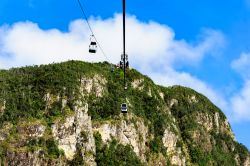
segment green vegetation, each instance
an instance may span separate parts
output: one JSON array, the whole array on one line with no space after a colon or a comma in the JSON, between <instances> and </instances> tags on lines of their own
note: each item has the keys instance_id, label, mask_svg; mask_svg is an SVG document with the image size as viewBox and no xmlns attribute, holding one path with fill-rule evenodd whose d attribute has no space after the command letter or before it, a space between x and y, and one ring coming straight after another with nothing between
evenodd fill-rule
<instances>
[{"instance_id":1,"label":"green vegetation","mask_svg":"<svg viewBox=\"0 0 250 166\"><path fill-rule=\"evenodd\" d=\"M45 151L43 152L47 152L47 157L56 159L59 158L59 157L64 155L64 152L63 151L58 149L58 146L54 139L52 138L45 140L44 138L40 138L38 139L34 139L30 140L26 146L29 148L29 151L33 152L39 149L41 149Z\"/></svg>"},{"instance_id":2,"label":"green vegetation","mask_svg":"<svg viewBox=\"0 0 250 166\"><path fill-rule=\"evenodd\" d=\"M80 145L75 146L77 147L77 151L75 155L74 154L74 159L68 162L69 165L72 166L79 166L84 165L84 162L81 150Z\"/></svg>"},{"instance_id":3,"label":"green vegetation","mask_svg":"<svg viewBox=\"0 0 250 166\"><path fill-rule=\"evenodd\" d=\"M125 96L123 84L123 74L119 68L111 74L110 65L106 62L93 64L76 61L70 61L65 63L28 67L18 68L7 70L0 70L0 108L6 103L4 112L0 116L0 129L2 129L7 122L14 125L6 141L0 141L0 158L4 158L8 150L18 151L19 150L33 152L39 149L43 151L47 158L54 159L59 158L65 154L57 148L57 144L54 140L50 131L42 138L21 142L16 128L21 121L27 122L37 120L43 122L47 129L58 120L62 120L69 115L74 114L74 109L77 100L88 103L88 113L94 122L117 120L121 120L120 109L121 103L125 102L129 103L129 112L143 120L145 124L149 129L149 134L153 136L147 143L147 159L152 155L162 154L169 163L167 150L163 145L162 138L166 129L170 130L178 136L177 146L183 151L185 145L190 156L190 163L200 165L236 165L235 154L239 155L239 159L241 166L247 158L249 154L248 150L242 145L236 142L226 133L216 132L215 126L209 132L201 124L197 123L198 114L215 116L213 115L219 112L220 122L225 121L226 117L221 111L204 96L189 88L178 86L168 87L168 88L155 85L152 80L133 69L129 70L128 75L128 89ZM134 152L130 145L125 146L120 144L114 138L109 144L104 145L99 134L95 134L96 152L96 161L98 165L143 165ZM96 75L105 80L102 97L97 97L94 89L88 94L80 88L82 79L91 79ZM68 162L69 165L84 165L83 157L80 145L78 145L76 154L73 160ZM138 88L132 88L132 82L139 79L143 80ZM84 144L88 137L87 133L82 131L80 135ZM173 99L177 99L178 103L173 105L170 109L170 104ZM161 91L164 95L164 100L159 96ZM68 100L64 105L62 104L64 99ZM122 117L128 121L126 114ZM195 95L194 101L189 100ZM14 147L17 143L20 147ZM132 122L136 127L136 122Z\"/></svg>"}]
</instances>

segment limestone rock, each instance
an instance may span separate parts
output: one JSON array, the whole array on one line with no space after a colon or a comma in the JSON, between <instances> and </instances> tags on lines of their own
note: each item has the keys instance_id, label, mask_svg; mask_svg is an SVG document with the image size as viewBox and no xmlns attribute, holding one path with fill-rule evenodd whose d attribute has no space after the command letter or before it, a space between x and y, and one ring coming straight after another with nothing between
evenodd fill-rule
<instances>
[{"instance_id":1,"label":"limestone rock","mask_svg":"<svg viewBox=\"0 0 250 166\"><path fill-rule=\"evenodd\" d=\"M32 153L22 152L7 152L6 157L7 159L4 161L0 162L0 164L11 166L65 166L68 164L62 159L46 159L43 151L39 150Z\"/></svg>"},{"instance_id":2,"label":"limestone rock","mask_svg":"<svg viewBox=\"0 0 250 166\"><path fill-rule=\"evenodd\" d=\"M94 93L95 93L96 97L101 97L103 96L104 88L107 82L107 81L104 77L97 75L96 75L92 78L87 78L85 77L81 78L80 83L81 81L81 85L80 89L82 94L85 94L85 91L87 94Z\"/></svg>"},{"instance_id":3,"label":"limestone rock","mask_svg":"<svg viewBox=\"0 0 250 166\"><path fill-rule=\"evenodd\" d=\"M167 149L167 154L170 158L170 160L171 164L180 166L185 165L186 165L186 160L180 148L181 147L177 147L176 144L179 138L173 132L168 129L167 128L164 132L164 134L162 140L164 147L168 148Z\"/></svg>"},{"instance_id":4,"label":"limestone rock","mask_svg":"<svg viewBox=\"0 0 250 166\"><path fill-rule=\"evenodd\" d=\"M135 80L131 83L131 84L134 89L137 89L138 87L138 90L141 90L145 87L143 85L144 79L137 79Z\"/></svg>"},{"instance_id":5,"label":"limestone rock","mask_svg":"<svg viewBox=\"0 0 250 166\"><path fill-rule=\"evenodd\" d=\"M137 121L136 124L135 124L130 121L121 120L115 124L111 124L108 122L94 127L94 130L97 131L101 134L102 139L104 143L108 143L113 138L117 139L121 144L126 145L132 145L134 151L139 158L143 161L145 161L145 157L146 147L145 145L147 140L148 134L148 128L144 125L143 121Z\"/></svg>"},{"instance_id":6,"label":"limestone rock","mask_svg":"<svg viewBox=\"0 0 250 166\"><path fill-rule=\"evenodd\" d=\"M18 133L22 136L23 136L23 139L33 139L42 137L44 134L46 127L38 122L37 123L35 122L31 123L25 122L22 124L20 124L17 128Z\"/></svg>"},{"instance_id":7,"label":"limestone rock","mask_svg":"<svg viewBox=\"0 0 250 166\"><path fill-rule=\"evenodd\" d=\"M91 118L88 114L88 105L81 102L82 101L78 101L76 102L75 111L75 115L66 118L64 122L59 122L52 125L52 131L53 135L58 142L59 146L58 144L59 149L60 149L64 150L66 158L71 161L76 153L78 143L80 145L81 145L83 156L86 163L87 164L91 165L95 165L94 157L95 153L95 141L93 135L92 125ZM81 137L81 132L85 132L87 133L87 137L84 141L84 143Z\"/></svg>"},{"instance_id":8,"label":"limestone rock","mask_svg":"<svg viewBox=\"0 0 250 166\"><path fill-rule=\"evenodd\" d=\"M178 105L178 100L174 99L173 98L170 102L169 106L171 109L174 105Z\"/></svg>"},{"instance_id":9,"label":"limestone rock","mask_svg":"<svg viewBox=\"0 0 250 166\"><path fill-rule=\"evenodd\" d=\"M6 100L5 100L1 103L0 101L0 114L1 116L4 112L6 107Z\"/></svg>"}]
</instances>

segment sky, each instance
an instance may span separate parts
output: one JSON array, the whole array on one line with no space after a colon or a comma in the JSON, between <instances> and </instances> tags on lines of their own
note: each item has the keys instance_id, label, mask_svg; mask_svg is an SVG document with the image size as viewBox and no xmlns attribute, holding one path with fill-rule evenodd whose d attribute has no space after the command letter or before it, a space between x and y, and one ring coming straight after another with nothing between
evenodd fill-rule
<instances>
[{"instance_id":1,"label":"sky","mask_svg":"<svg viewBox=\"0 0 250 166\"><path fill-rule=\"evenodd\" d=\"M127 53L132 67L149 76L158 84L166 86L179 85L190 87L205 95L225 113L232 127L237 140L245 145L250 149L250 42L250 0L233 0L229 1L223 0L177 0L173 1L159 0L127 0ZM107 60L113 63L118 63L122 50L122 6L121 1L81 0L89 20L90 24L108 59L104 57L99 49L97 54L93 55L88 53L90 33L76 0L0 0L0 69L7 69L13 67L66 61L71 59L95 62Z\"/></svg>"}]
</instances>

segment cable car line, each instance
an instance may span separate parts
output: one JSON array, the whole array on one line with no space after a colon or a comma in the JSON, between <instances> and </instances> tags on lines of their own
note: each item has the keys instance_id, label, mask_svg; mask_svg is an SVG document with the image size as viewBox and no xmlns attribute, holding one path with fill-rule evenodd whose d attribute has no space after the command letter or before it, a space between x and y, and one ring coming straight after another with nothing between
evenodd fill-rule
<instances>
[{"instance_id":1,"label":"cable car line","mask_svg":"<svg viewBox=\"0 0 250 166\"><path fill-rule=\"evenodd\" d=\"M127 90L126 77L126 69L129 67L128 56L126 53L126 0L122 0L123 4L123 53L122 58L124 77L124 90Z\"/></svg>"},{"instance_id":2,"label":"cable car line","mask_svg":"<svg viewBox=\"0 0 250 166\"><path fill-rule=\"evenodd\" d=\"M120 67L122 70L123 68L124 76L124 87L125 93L124 91L125 98L125 102L121 104L121 112L123 113L127 113L128 111L128 107L126 101L126 92L127 88L126 77L126 71L129 66L128 56L126 53L126 0L122 0L123 10L123 52L121 56ZM76 0L78 1L78 4L87 23L89 29L91 33L91 41L89 51L91 53L96 53L96 45L99 47L102 53L105 57L107 61L111 64L111 70L113 73L114 67L105 53L97 39L94 33L88 20L88 18L85 12L82 4L80 0Z\"/></svg>"},{"instance_id":3,"label":"cable car line","mask_svg":"<svg viewBox=\"0 0 250 166\"><path fill-rule=\"evenodd\" d=\"M126 65L125 67L126 63L125 65L126 61L125 63L126 59L126 36L125 34L126 30L125 32L126 24L126 19L125 21L126 17L125 11L126 9L125 0L123 0L123 61L124 65L123 63L124 67L123 65L124 71L124 88L126 91Z\"/></svg>"},{"instance_id":4,"label":"cable car line","mask_svg":"<svg viewBox=\"0 0 250 166\"><path fill-rule=\"evenodd\" d=\"M92 29L90 24L88 20L88 18L85 12L81 1L80 0L76 0L78 1L78 4L85 19L87 23L89 29L91 33L91 36L95 41L97 45L100 49L102 53L105 57L107 61L111 64L111 62L108 57L105 53L97 39L95 35L94 36L94 32L93 29ZM94 53L96 52L91 52ZM92 40L91 42L93 42Z\"/></svg>"},{"instance_id":5,"label":"cable car line","mask_svg":"<svg viewBox=\"0 0 250 166\"><path fill-rule=\"evenodd\" d=\"M123 16L123 55L122 53L120 64L122 64L124 75L124 87L125 93L124 91L125 99L125 103L122 103L121 106L121 112L123 113L127 113L128 111L128 107L126 101L127 100L126 95L127 86L126 79L126 69L129 67L128 56L126 53L126 0L122 0Z\"/></svg>"}]
</instances>

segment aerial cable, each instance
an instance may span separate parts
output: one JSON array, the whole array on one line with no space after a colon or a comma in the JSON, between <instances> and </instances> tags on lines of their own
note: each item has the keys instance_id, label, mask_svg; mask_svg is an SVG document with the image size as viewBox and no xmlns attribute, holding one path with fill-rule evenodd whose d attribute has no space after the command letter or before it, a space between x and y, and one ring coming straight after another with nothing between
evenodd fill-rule
<instances>
[{"instance_id":1,"label":"aerial cable","mask_svg":"<svg viewBox=\"0 0 250 166\"><path fill-rule=\"evenodd\" d=\"M123 65L122 66L124 74L124 87L125 91L127 89L126 76L126 69L129 67L128 56L126 53L126 0L122 0L123 12L123 52L121 58L121 62L119 63Z\"/></svg>"},{"instance_id":2,"label":"aerial cable","mask_svg":"<svg viewBox=\"0 0 250 166\"><path fill-rule=\"evenodd\" d=\"M122 64L122 66L124 74L124 88L125 92L127 90L126 75L126 69L129 67L128 56L126 53L126 0L122 0L123 12L123 52L121 58L120 64ZM128 109L128 107L126 103L127 99L126 96L126 92L124 93L125 97L125 103L122 103L121 106L121 112L123 113L127 113Z\"/></svg>"},{"instance_id":3,"label":"aerial cable","mask_svg":"<svg viewBox=\"0 0 250 166\"><path fill-rule=\"evenodd\" d=\"M123 62L124 78L124 89L126 89L126 55L127 57L126 52L126 34L125 36L126 30L125 32L126 24L126 19L125 21L126 17L126 2L127 1L123 0Z\"/></svg>"},{"instance_id":4,"label":"aerial cable","mask_svg":"<svg viewBox=\"0 0 250 166\"><path fill-rule=\"evenodd\" d=\"M76 0L78 1L78 4L86 21L89 29L91 33L91 35L95 40L102 53L108 62L111 64L111 62L108 57L105 53L97 39L95 35L94 36L94 32L93 29L92 29L90 24L88 20L88 18L85 12L81 1L80 0Z\"/></svg>"}]
</instances>

